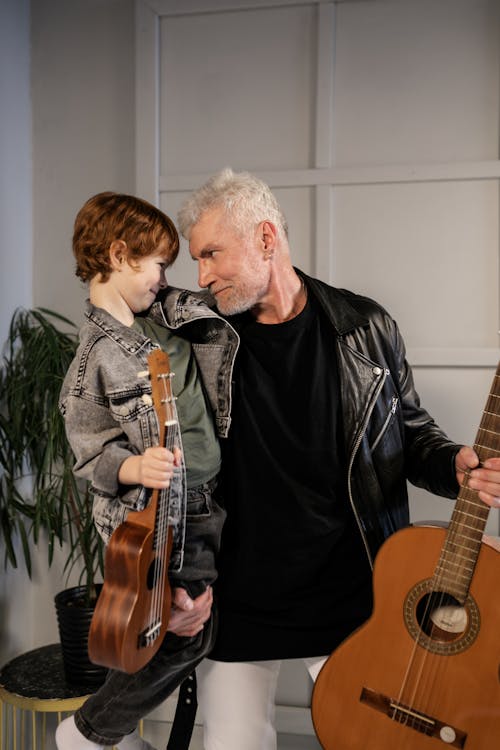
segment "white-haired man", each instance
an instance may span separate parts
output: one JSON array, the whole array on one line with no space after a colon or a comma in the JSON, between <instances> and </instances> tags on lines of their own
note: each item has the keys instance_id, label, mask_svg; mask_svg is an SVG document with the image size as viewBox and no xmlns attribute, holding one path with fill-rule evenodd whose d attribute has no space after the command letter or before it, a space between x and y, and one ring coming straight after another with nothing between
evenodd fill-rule
<instances>
[{"instance_id":1,"label":"white-haired man","mask_svg":"<svg viewBox=\"0 0 500 750\"><path fill-rule=\"evenodd\" d=\"M274 697L281 660L302 657L314 680L326 656L370 614L372 606L371 574L374 557L385 538L409 522L406 479L441 496L455 497L464 470L473 469L470 482L487 504L500 506L500 459L492 459L479 468L474 450L452 443L420 404L397 325L387 312L373 300L332 287L293 268L285 218L270 188L253 175L225 169L188 197L178 216L180 232L188 239L191 256L198 264L200 286L209 290L219 313L230 322L240 340L234 367L231 420L223 443L222 498L228 515L223 534L216 591L219 610L219 632L214 650L198 669L199 705L204 724L204 750L275 750Z\"/></svg>"}]
</instances>

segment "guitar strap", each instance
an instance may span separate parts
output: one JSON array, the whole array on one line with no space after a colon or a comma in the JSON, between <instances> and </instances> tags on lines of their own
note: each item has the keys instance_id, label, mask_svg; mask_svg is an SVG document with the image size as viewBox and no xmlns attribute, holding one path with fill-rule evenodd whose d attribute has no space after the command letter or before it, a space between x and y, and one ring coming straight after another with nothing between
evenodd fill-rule
<instances>
[{"instance_id":1,"label":"guitar strap","mask_svg":"<svg viewBox=\"0 0 500 750\"><path fill-rule=\"evenodd\" d=\"M188 750L192 735L197 708L196 675L194 670L184 680L180 685L179 690L175 714L167 746L167 750Z\"/></svg>"}]
</instances>

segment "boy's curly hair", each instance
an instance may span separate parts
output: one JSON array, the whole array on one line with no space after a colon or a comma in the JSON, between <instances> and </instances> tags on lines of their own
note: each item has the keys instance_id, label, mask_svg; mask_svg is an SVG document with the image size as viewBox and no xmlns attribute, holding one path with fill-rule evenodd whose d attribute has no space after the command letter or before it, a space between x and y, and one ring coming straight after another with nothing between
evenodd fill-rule
<instances>
[{"instance_id":1,"label":"boy's curly hair","mask_svg":"<svg viewBox=\"0 0 500 750\"><path fill-rule=\"evenodd\" d=\"M127 260L132 266L143 257L153 254L162 240L167 239L169 246L167 261L169 265L174 262L179 250L179 237L172 220L155 206L137 197L113 192L102 192L88 199L78 213L75 220L73 238L73 250L76 260L76 275L84 281L88 281L99 273L103 282L109 278L111 270L109 255L109 249L113 241L122 240L127 244Z\"/></svg>"}]
</instances>

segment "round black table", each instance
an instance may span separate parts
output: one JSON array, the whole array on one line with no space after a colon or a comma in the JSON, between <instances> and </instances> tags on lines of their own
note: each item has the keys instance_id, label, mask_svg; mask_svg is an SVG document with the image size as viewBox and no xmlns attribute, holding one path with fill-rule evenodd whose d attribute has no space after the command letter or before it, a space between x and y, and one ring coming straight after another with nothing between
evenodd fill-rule
<instances>
[{"instance_id":1,"label":"round black table","mask_svg":"<svg viewBox=\"0 0 500 750\"><path fill-rule=\"evenodd\" d=\"M69 685L65 680L60 644L51 644L24 653L5 664L0 671L0 750L10 750L12 737L12 747L30 750L37 750L38 747L45 748L46 732L46 713L58 714L58 723L64 713L72 713L83 704L89 693L88 686ZM31 712L31 732L27 730L24 711ZM31 744L26 745L27 735L31 735ZM41 714L41 721L37 719L37 714ZM18 709L21 713L18 718ZM20 741L18 745L18 732Z\"/></svg>"}]
</instances>

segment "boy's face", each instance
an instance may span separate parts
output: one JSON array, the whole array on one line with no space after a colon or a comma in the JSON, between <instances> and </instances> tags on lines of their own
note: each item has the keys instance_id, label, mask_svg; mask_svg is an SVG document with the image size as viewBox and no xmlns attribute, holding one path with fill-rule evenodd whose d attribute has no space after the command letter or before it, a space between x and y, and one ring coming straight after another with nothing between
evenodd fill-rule
<instances>
[{"instance_id":1,"label":"boy's face","mask_svg":"<svg viewBox=\"0 0 500 750\"><path fill-rule=\"evenodd\" d=\"M149 308L154 301L160 289L168 286L165 273L168 264L167 260L169 247L169 242L165 239L158 246L155 253L140 259L137 263L131 265L126 261L122 263L119 273L114 275L116 283L119 287L120 294L134 314L141 312Z\"/></svg>"}]
</instances>

